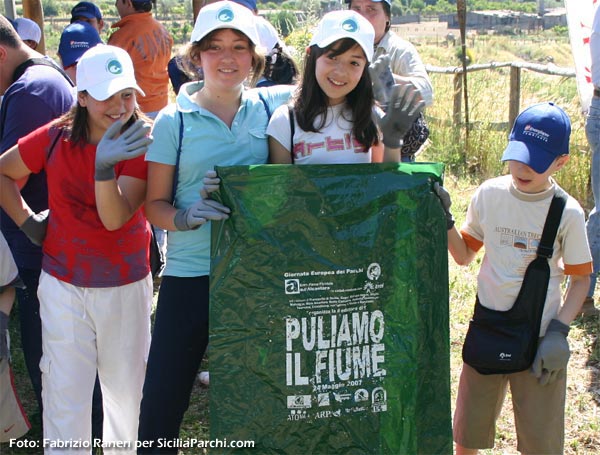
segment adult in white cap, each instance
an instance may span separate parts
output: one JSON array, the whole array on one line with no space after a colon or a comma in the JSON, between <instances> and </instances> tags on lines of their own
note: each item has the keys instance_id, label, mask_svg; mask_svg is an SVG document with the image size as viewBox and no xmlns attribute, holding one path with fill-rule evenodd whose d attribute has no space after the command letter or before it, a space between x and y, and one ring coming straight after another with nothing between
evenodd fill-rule
<instances>
[{"instance_id":1,"label":"adult in white cap","mask_svg":"<svg viewBox=\"0 0 600 455\"><path fill-rule=\"evenodd\" d=\"M279 105L289 99L291 87L281 86L259 89L245 89L245 81L260 77L265 59L257 50L259 42L252 11L232 1L219 1L203 7L198 14L185 55L191 63L203 69L204 81L186 83L181 87L175 103L162 110L157 117L153 130L154 141L147 154L149 183L146 200L146 213L151 223L169 231L167 243L167 260L160 288L140 414L140 428L139 432L140 452L152 452L160 441L178 439L181 422L188 406L193 385L208 342L208 321L210 254L210 220L221 220L229 217L229 209L201 194L205 173L214 176L214 166L240 164L263 164L267 162L268 148L265 132L270 114ZM211 177L206 181L209 191L214 189L215 179ZM160 453L177 453L177 448L162 448Z\"/></svg>"},{"instance_id":2,"label":"adult in white cap","mask_svg":"<svg viewBox=\"0 0 600 455\"><path fill-rule=\"evenodd\" d=\"M389 68L394 75L385 72L386 76L378 76L393 79L391 83L414 86L419 92L427 107L433 103L433 87L419 53L412 44L396 35L391 29L391 0L344 0L349 4L349 8L364 16L373 26L375 31L374 50L375 72L377 73ZM402 149L403 161L411 162L415 160L415 155L428 138L429 130L423 115L420 115L406 137ZM377 62L380 58L385 56L387 59Z\"/></svg>"},{"instance_id":3,"label":"adult in white cap","mask_svg":"<svg viewBox=\"0 0 600 455\"><path fill-rule=\"evenodd\" d=\"M28 18L23 17L15 19L15 21L17 32L21 38L27 45L33 49L36 49L41 39L42 33L40 28L36 22Z\"/></svg>"},{"instance_id":4,"label":"adult in white cap","mask_svg":"<svg viewBox=\"0 0 600 455\"><path fill-rule=\"evenodd\" d=\"M119 48L100 44L87 51L79 61L77 69L78 91L77 102L66 115L32 132L0 158L1 205L18 226L26 225L29 238L44 249L39 289L43 352L41 361L44 411L44 438L51 441L80 441L90 445L92 396L97 371L103 392L104 426L104 442L129 446L120 453L134 453L145 365L150 339L150 311L152 300L152 281L148 261L149 230L142 208L146 186L146 165L143 156L151 139L147 137L151 126L145 123L136 102L136 93L143 93L136 82L132 63L127 53ZM47 174L50 215L45 217L33 211L20 195L16 182L42 170ZM88 446L73 453L90 453ZM54 453L54 447L46 447L46 453Z\"/></svg>"},{"instance_id":5,"label":"adult in white cap","mask_svg":"<svg viewBox=\"0 0 600 455\"><path fill-rule=\"evenodd\" d=\"M334 164L367 163L377 161L400 162L400 148L403 136L419 114L421 105L417 100L419 94L414 88L397 86L385 116L380 110L375 111L375 102L368 66L373 57L374 29L366 19L354 11L344 10L331 12L323 16L314 33L305 56L303 79L294 99L293 109L284 106L277 109L267 129L270 146L270 161L274 163L319 164ZM315 144L324 144L320 148ZM327 145L334 143L335 147Z\"/></svg>"}]
</instances>

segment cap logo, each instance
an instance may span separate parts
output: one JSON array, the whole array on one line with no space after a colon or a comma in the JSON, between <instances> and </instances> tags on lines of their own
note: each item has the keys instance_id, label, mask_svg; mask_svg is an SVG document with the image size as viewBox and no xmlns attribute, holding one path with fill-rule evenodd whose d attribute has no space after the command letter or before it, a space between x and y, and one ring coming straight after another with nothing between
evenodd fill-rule
<instances>
[{"instance_id":1,"label":"cap logo","mask_svg":"<svg viewBox=\"0 0 600 455\"><path fill-rule=\"evenodd\" d=\"M358 26L357 22L353 19L352 18L348 18L342 22L341 27L344 31L352 33L357 32L359 27Z\"/></svg>"},{"instance_id":2,"label":"cap logo","mask_svg":"<svg viewBox=\"0 0 600 455\"><path fill-rule=\"evenodd\" d=\"M221 22L226 22L224 23L230 22L234 19L234 15L233 11L229 8L225 8L221 10L220 10L217 15L217 19Z\"/></svg>"},{"instance_id":3,"label":"cap logo","mask_svg":"<svg viewBox=\"0 0 600 455\"><path fill-rule=\"evenodd\" d=\"M89 42L85 41L81 41L71 40L69 43L71 48L88 48L89 46Z\"/></svg>"},{"instance_id":4,"label":"cap logo","mask_svg":"<svg viewBox=\"0 0 600 455\"><path fill-rule=\"evenodd\" d=\"M537 140L545 142L548 142L549 138L550 135L544 131L535 128L529 124L527 124L524 129L523 131L523 135L525 136L529 136Z\"/></svg>"},{"instance_id":5,"label":"cap logo","mask_svg":"<svg viewBox=\"0 0 600 455\"><path fill-rule=\"evenodd\" d=\"M117 75L117 74L121 74L123 71L122 65L119 61L115 59L110 59L112 60L109 60L106 66L106 68L109 73Z\"/></svg>"}]
</instances>

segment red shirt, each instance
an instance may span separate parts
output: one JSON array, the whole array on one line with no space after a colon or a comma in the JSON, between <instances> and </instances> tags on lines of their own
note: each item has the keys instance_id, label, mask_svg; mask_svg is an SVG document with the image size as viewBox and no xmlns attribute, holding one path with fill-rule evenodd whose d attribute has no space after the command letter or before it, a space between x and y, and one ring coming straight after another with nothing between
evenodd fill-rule
<instances>
[{"instance_id":1,"label":"red shirt","mask_svg":"<svg viewBox=\"0 0 600 455\"><path fill-rule=\"evenodd\" d=\"M108 231L101 222L96 208L94 175L96 146L88 144L81 146L62 138L58 140L48 161L49 149L58 131L48 124L34 131L18 141L20 155L27 167L34 173L46 169L50 212L47 234L43 244L42 270L59 279L79 287L113 287L128 284L142 279L149 273L148 252L150 233L142 209L138 210L127 223L118 230ZM118 163L115 167L116 177L124 175L146 180L147 170L143 155L134 159Z\"/></svg>"}]
</instances>

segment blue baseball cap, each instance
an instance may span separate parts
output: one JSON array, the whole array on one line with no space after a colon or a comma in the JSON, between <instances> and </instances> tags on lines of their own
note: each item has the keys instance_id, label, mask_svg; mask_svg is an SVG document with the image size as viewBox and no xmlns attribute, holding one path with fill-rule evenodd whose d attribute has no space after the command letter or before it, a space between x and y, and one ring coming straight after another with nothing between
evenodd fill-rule
<instances>
[{"instance_id":1,"label":"blue baseball cap","mask_svg":"<svg viewBox=\"0 0 600 455\"><path fill-rule=\"evenodd\" d=\"M391 8L391 0L370 0L373 2L378 3L383 1L383 2L388 4ZM349 4L353 1L351 0L345 0L345 3Z\"/></svg>"},{"instance_id":2,"label":"blue baseball cap","mask_svg":"<svg viewBox=\"0 0 600 455\"><path fill-rule=\"evenodd\" d=\"M515 121L509 137L509 142L502 156L502 161L512 160L521 162L529 166L537 173L543 174L557 157L569 154L569 142L571 130L570 118L562 109L551 102L546 102L530 106L521 112Z\"/></svg>"},{"instance_id":3,"label":"blue baseball cap","mask_svg":"<svg viewBox=\"0 0 600 455\"><path fill-rule=\"evenodd\" d=\"M256 0L232 0L239 4L248 8L253 11L254 11L257 9L257 5Z\"/></svg>"},{"instance_id":4,"label":"blue baseball cap","mask_svg":"<svg viewBox=\"0 0 600 455\"><path fill-rule=\"evenodd\" d=\"M88 19L93 19L102 20L102 14L98 6L91 2L83 1L78 3L72 8L71 13L71 23L77 20L78 17L84 17Z\"/></svg>"},{"instance_id":5,"label":"blue baseball cap","mask_svg":"<svg viewBox=\"0 0 600 455\"><path fill-rule=\"evenodd\" d=\"M102 42L97 29L87 22L78 21L68 25L63 31L60 38L58 53L61 59L64 68L71 66L77 63L83 54L89 49Z\"/></svg>"}]
</instances>

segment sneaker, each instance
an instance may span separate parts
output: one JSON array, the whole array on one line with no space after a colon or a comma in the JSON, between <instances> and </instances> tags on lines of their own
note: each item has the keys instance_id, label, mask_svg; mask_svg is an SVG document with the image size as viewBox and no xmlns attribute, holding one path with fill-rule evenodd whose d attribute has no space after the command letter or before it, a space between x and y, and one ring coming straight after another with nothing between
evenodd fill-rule
<instances>
[{"instance_id":1,"label":"sneaker","mask_svg":"<svg viewBox=\"0 0 600 455\"><path fill-rule=\"evenodd\" d=\"M591 297L586 297L580 311L581 316L586 317L594 316L598 316L600 314L600 310L597 309L594 305L594 299Z\"/></svg>"},{"instance_id":2,"label":"sneaker","mask_svg":"<svg viewBox=\"0 0 600 455\"><path fill-rule=\"evenodd\" d=\"M207 371L203 371L198 374L198 377L202 385L203 384L205 386L209 386L209 372Z\"/></svg>"}]
</instances>

